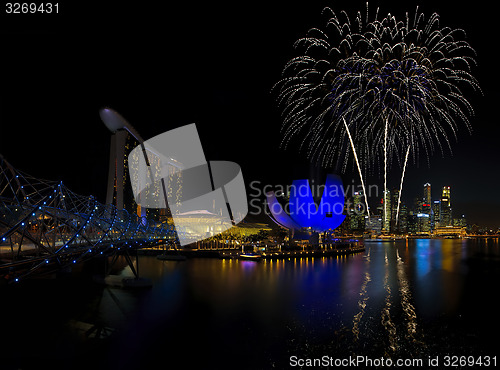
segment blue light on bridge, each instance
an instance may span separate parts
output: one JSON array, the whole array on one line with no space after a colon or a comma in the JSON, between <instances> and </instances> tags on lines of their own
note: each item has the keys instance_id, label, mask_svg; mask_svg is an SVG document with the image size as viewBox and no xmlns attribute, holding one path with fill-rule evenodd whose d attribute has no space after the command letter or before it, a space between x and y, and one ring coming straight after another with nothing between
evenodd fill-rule
<instances>
[{"instance_id":1,"label":"blue light on bridge","mask_svg":"<svg viewBox=\"0 0 500 370\"><path fill-rule=\"evenodd\" d=\"M29 233L36 217L43 218L52 228L41 227L34 231L40 234L34 246L32 238L22 238L18 246L17 256L32 255L34 249L40 259L35 266L29 258L19 260L14 256L6 255L1 264L2 268L12 270L9 274L11 282L18 282L45 271L49 268L64 268L64 263L52 263L52 258L61 259L73 265L96 255L112 254L118 250L118 246L110 243L119 242L125 248L137 247L141 244L136 239L147 241L151 239L151 233L158 232L162 228L152 227L145 227L131 214L117 210L114 205L102 205L88 196L83 197L67 190L62 183L56 183L47 189L47 183L30 177L26 178L15 173L16 171L9 163L2 159L0 166L0 182L7 181L8 186L0 188L0 198L8 200L12 211L11 217L4 220L8 231L0 236L0 243L5 245L12 235ZM20 197L16 196L24 188L24 195L29 187L30 191L29 196ZM13 273L17 268L22 272L22 278ZM19 212L20 208L31 212ZM13 181L14 176L22 181ZM57 198L63 203L57 203Z\"/></svg>"}]
</instances>

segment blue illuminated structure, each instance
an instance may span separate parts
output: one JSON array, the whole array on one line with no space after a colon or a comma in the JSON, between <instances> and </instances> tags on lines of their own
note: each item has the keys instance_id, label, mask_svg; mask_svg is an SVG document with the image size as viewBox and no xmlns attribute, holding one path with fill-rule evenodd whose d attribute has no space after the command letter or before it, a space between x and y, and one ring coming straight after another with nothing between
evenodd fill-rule
<instances>
[{"instance_id":1,"label":"blue illuminated structure","mask_svg":"<svg viewBox=\"0 0 500 370\"><path fill-rule=\"evenodd\" d=\"M142 244L151 245L168 242L173 243L176 237L175 231L171 225L151 222L120 209L111 204L101 204L92 196L84 196L74 193L61 182L38 179L16 169L0 155L0 283L4 282L10 283L22 281L33 276L46 274L69 268L73 265L101 255L106 256L116 255L120 249L135 276L134 281L140 281L136 270L137 262L133 264L127 250L141 248Z\"/></svg>"},{"instance_id":2,"label":"blue illuminated structure","mask_svg":"<svg viewBox=\"0 0 500 370\"><path fill-rule=\"evenodd\" d=\"M342 214L344 207L344 194L342 181L340 177L336 175L328 175L326 181L320 203L317 206L314 201L312 192L308 180L294 180L292 184L288 206L289 214L286 213L273 192L266 193L267 203L273 219L277 224L286 228L291 229L311 228L315 231L320 232L331 231L337 228L344 220L346 216Z\"/></svg>"}]
</instances>

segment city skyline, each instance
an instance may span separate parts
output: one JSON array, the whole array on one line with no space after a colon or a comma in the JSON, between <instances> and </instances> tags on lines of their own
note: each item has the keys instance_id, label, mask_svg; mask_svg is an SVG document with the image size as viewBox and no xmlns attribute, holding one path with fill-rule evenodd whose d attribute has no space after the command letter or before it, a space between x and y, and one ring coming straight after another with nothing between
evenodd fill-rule
<instances>
[{"instance_id":1,"label":"city skyline","mask_svg":"<svg viewBox=\"0 0 500 370\"><path fill-rule=\"evenodd\" d=\"M295 2L279 1L219 2L100 3L98 8L77 3L7 3L0 15L0 31L3 72L0 93L0 279L2 294L2 367L17 369L54 367L117 370L152 368L257 369L319 366L402 367L488 367L497 365L500 318L484 309L495 307L500 257L500 125L496 123L499 79L494 52L498 24L497 13L478 3L370 0Z\"/></svg>"},{"instance_id":2,"label":"city skyline","mask_svg":"<svg viewBox=\"0 0 500 370\"><path fill-rule=\"evenodd\" d=\"M432 197L432 187L430 183L424 183L422 194L413 198L412 202L408 203L402 201L398 207L399 189L388 189L375 207L370 206L370 218L365 210L362 190L355 192L350 196L346 194L347 200L345 212L349 217L343 231L348 230L352 232L375 232L379 234L405 234L422 235L443 234L448 227L467 228L467 232L488 231L498 232L498 228L491 229L473 222L468 222L466 215L458 209L453 210L452 201L452 188L448 186L439 187L441 195L435 198ZM399 208L400 214L397 218Z\"/></svg>"},{"instance_id":3,"label":"city skyline","mask_svg":"<svg viewBox=\"0 0 500 370\"><path fill-rule=\"evenodd\" d=\"M265 4L266 13L257 6L246 9L235 8L239 19L221 16L216 5L201 5L193 7L177 4L168 12L178 16L166 31L153 21L149 30L130 30L122 27L130 15L126 6L110 19L106 16L116 9L102 7L100 14L88 14L95 22L92 30L71 18L72 8L52 23L39 23L9 18L0 26L4 36L5 64L10 73L5 76L4 90L0 97L0 122L3 138L0 152L17 167L36 176L63 181L78 193L95 195L104 202L105 197L110 135L99 120L98 109L108 105L124 114L146 139L172 128L195 122L204 141L204 150L211 159L229 159L241 164L246 183L257 180L270 184L288 183L295 178L304 178L315 171L297 148L280 149L280 116L270 91L283 66L293 53L293 42L318 22L320 12L324 5L337 6L326 1L317 5ZM408 163L402 195L405 201L421 187L422 178L433 184L451 184L459 206L473 221L493 227L500 225L500 194L496 190L500 172L496 139L500 134L500 127L494 124L497 76L487 72L494 69L491 58L487 58L493 23L483 20L492 16L477 9L465 10L445 1L420 7L424 13L440 12L444 24L467 29L467 39L477 52L477 75L484 95L471 97L475 113L471 134L462 126L452 144L453 156L446 148L442 154L438 151L427 161L423 158L417 163ZM384 2L379 4L381 10L400 15L415 9L417 3ZM330 173L337 173L348 183L360 180L354 167L343 173L337 169L325 169ZM389 188L397 187L401 169L396 162L389 174ZM367 183L382 185L379 168L366 179ZM340 8L365 9L365 1L359 1ZM45 73L29 74L34 62ZM171 55L183 55L180 59L164 57L165 44ZM59 33L60 27L66 27L66 34ZM106 32L114 28L124 33ZM49 162L49 158L58 158L57 163ZM257 20L261 27L254 27Z\"/></svg>"}]
</instances>

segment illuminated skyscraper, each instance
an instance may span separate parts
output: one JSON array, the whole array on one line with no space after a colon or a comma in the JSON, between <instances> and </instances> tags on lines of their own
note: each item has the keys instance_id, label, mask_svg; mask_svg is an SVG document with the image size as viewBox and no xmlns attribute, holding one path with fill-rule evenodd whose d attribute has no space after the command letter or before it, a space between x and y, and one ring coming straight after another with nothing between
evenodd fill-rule
<instances>
[{"instance_id":1,"label":"illuminated skyscraper","mask_svg":"<svg viewBox=\"0 0 500 370\"><path fill-rule=\"evenodd\" d=\"M391 219L391 194L390 190L386 190L384 191L383 204L383 219L382 232L386 233L390 233Z\"/></svg>"},{"instance_id":2,"label":"illuminated skyscraper","mask_svg":"<svg viewBox=\"0 0 500 370\"><path fill-rule=\"evenodd\" d=\"M431 185L430 183L426 183L425 185L424 183L424 193L422 207L422 213L431 214L431 208L432 204L431 195Z\"/></svg>"},{"instance_id":3,"label":"illuminated skyscraper","mask_svg":"<svg viewBox=\"0 0 500 370\"><path fill-rule=\"evenodd\" d=\"M453 226L458 227L460 227L465 228L467 225L466 219L464 214L463 213L460 217L456 218L453 219Z\"/></svg>"},{"instance_id":4,"label":"illuminated skyscraper","mask_svg":"<svg viewBox=\"0 0 500 370\"><path fill-rule=\"evenodd\" d=\"M413 200L413 211L416 213L423 213L423 198L421 197L415 197Z\"/></svg>"},{"instance_id":5,"label":"illuminated skyscraper","mask_svg":"<svg viewBox=\"0 0 500 370\"><path fill-rule=\"evenodd\" d=\"M143 208L134 200L133 193L141 193L138 189L142 186L142 182L146 180L137 178L140 172L139 167L140 159L143 154L137 151L131 151L126 162L126 173L130 173L134 178L130 186L125 187L131 195L130 199L131 205L130 209L125 203L125 208L131 212L136 212L140 217L145 215L149 218L163 222L172 217L169 205L162 208ZM163 171L166 167L166 174L168 177L168 185L164 191L166 191L166 196L171 199L175 198L176 202L180 202L182 193L182 171L179 170L180 164L176 166L173 159L171 159L172 163L168 163L168 165L164 166ZM149 168L155 178L162 178L162 164L159 156L155 153L146 149L147 156L149 161ZM152 190L146 188L144 195L148 199L162 199L165 195L157 188L153 187ZM126 145L126 152L130 152L130 146ZM163 201L158 200L158 204L161 204ZM138 145L131 145L132 149ZM132 190L135 185L136 189Z\"/></svg>"},{"instance_id":6,"label":"illuminated skyscraper","mask_svg":"<svg viewBox=\"0 0 500 370\"><path fill-rule=\"evenodd\" d=\"M167 204L161 208L151 209L142 208L136 203L132 186L140 184L142 179L137 179L138 156L147 155L149 162L148 167L157 178L162 176L159 160L155 153L143 150L143 152L126 160L130 155L131 150L142 142L142 139L133 127L128 124L118 113L109 108L105 108L100 111L101 118L106 125L112 132L110 150L106 203L115 205L118 210L126 210L131 213L137 213L138 216L147 216L164 222L170 215L170 210ZM180 201L182 190L182 175L179 169L183 166L178 162L170 158L167 174L170 180L168 192L174 192L177 201ZM152 193L147 196L155 195L158 197L165 195ZM131 176L134 176L134 181L131 182Z\"/></svg>"},{"instance_id":7,"label":"illuminated skyscraper","mask_svg":"<svg viewBox=\"0 0 500 370\"><path fill-rule=\"evenodd\" d=\"M353 207L351 211L350 218L350 226L351 230L356 231L360 231L364 230L365 226L365 210L363 192L354 192L353 201Z\"/></svg>"},{"instance_id":8,"label":"illuminated skyscraper","mask_svg":"<svg viewBox=\"0 0 500 370\"><path fill-rule=\"evenodd\" d=\"M391 193L391 202L390 213L391 217L390 222L390 231L391 233L395 233L399 232L399 228L398 226L400 219L398 221L398 225L396 222L397 214L398 210L399 194L399 190L395 189L393 189ZM399 211L400 211L401 214L401 208Z\"/></svg>"},{"instance_id":9,"label":"illuminated skyscraper","mask_svg":"<svg viewBox=\"0 0 500 370\"><path fill-rule=\"evenodd\" d=\"M430 215L426 213L418 213L417 216L417 234L429 234L431 230L430 225L431 225L430 220Z\"/></svg>"},{"instance_id":10,"label":"illuminated skyscraper","mask_svg":"<svg viewBox=\"0 0 500 370\"><path fill-rule=\"evenodd\" d=\"M408 229L408 211L406 205L403 203L400 204L400 209L398 225L398 233L407 233Z\"/></svg>"},{"instance_id":11,"label":"illuminated skyscraper","mask_svg":"<svg viewBox=\"0 0 500 370\"><path fill-rule=\"evenodd\" d=\"M443 227L448 226L452 226L452 216L451 197L450 188L449 186L445 186L442 190L441 204L440 221L440 226Z\"/></svg>"},{"instance_id":12,"label":"illuminated skyscraper","mask_svg":"<svg viewBox=\"0 0 500 370\"><path fill-rule=\"evenodd\" d=\"M432 205L431 224L431 229L434 230L435 228L440 226L441 205L441 204L440 200L435 200Z\"/></svg>"}]
</instances>

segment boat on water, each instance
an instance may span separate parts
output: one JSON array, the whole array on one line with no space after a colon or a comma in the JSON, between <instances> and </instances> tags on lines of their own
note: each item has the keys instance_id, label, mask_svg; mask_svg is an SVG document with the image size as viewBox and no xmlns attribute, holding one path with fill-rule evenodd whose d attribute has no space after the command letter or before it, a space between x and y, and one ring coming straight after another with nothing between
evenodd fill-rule
<instances>
[{"instance_id":1,"label":"boat on water","mask_svg":"<svg viewBox=\"0 0 500 370\"><path fill-rule=\"evenodd\" d=\"M158 261L159 260L168 261L184 261L188 258L187 257L179 254L161 254L157 256Z\"/></svg>"},{"instance_id":2,"label":"boat on water","mask_svg":"<svg viewBox=\"0 0 500 370\"><path fill-rule=\"evenodd\" d=\"M262 255L254 253L242 253L244 254L240 254L238 258L241 260L252 261L259 261L263 259Z\"/></svg>"}]
</instances>

